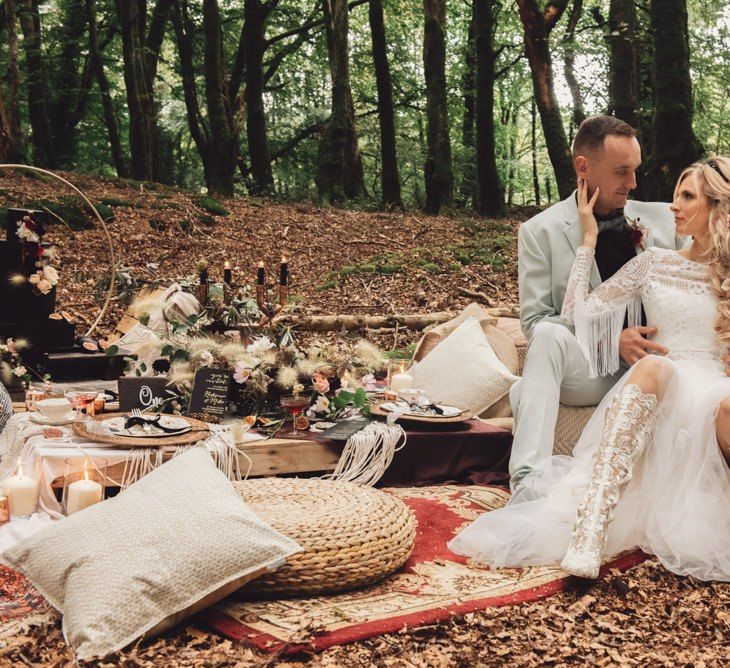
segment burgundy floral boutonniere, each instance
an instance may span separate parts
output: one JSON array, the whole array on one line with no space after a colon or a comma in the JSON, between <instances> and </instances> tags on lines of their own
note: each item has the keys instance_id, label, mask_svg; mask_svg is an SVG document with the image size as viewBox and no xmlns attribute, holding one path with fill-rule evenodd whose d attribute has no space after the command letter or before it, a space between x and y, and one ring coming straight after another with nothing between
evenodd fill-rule
<instances>
[{"instance_id":1,"label":"burgundy floral boutonniere","mask_svg":"<svg viewBox=\"0 0 730 668\"><path fill-rule=\"evenodd\" d=\"M631 231L631 235L634 246L640 248L642 251L646 249L646 242L648 234L647 228L640 223L640 218L633 219L627 216L626 217L627 225Z\"/></svg>"}]
</instances>

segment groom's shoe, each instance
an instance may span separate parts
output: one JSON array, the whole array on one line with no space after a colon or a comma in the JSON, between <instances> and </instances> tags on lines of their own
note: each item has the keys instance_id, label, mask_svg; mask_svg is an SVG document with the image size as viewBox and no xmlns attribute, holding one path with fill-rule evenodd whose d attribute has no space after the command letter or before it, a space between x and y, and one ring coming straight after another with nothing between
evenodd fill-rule
<instances>
[{"instance_id":1,"label":"groom's shoe","mask_svg":"<svg viewBox=\"0 0 730 668\"><path fill-rule=\"evenodd\" d=\"M595 462L592 476L583 500L578 508L577 518L561 568L574 575L585 578L597 578L605 548L609 525L623 489L631 478L634 464L652 438L657 412L657 397L652 394L644 394L637 385L627 383L615 396L607 413L603 434Z\"/></svg>"}]
</instances>

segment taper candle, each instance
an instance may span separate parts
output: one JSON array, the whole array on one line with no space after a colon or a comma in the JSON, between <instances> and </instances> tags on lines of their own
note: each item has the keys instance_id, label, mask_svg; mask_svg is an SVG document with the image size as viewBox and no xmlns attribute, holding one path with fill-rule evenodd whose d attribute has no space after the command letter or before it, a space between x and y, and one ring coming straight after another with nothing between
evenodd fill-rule
<instances>
[{"instance_id":1,"label":"taper candle","mask_svg":"<svg viewBox=\"0 0 730 668\"><path fill-rule=\"evenodd\" d=\"M231 287L232 284L232 273L231 266L229 261L225 261L224 266L224 283Z\"/></svg>"},{"instance_id":2,"label":"taper candle","mask_svg":"<svg viewBox=\"0 0 730 668\"><path fill-rule=\"evenodd\" d=\"M284 286L288 285L288 264L286 258L282 256L280 267L280 285Z\"/></svg>"},{"instance_id":3,"label":"taper candle","mask_svg":"<svg viewBox=\"0 0 730 668\"><path fill-rule=\"evenodd\" d=\"M258 263L257 280L257 285L265 285L265 272L263 260Z\"/></svg>"}]
</instances>

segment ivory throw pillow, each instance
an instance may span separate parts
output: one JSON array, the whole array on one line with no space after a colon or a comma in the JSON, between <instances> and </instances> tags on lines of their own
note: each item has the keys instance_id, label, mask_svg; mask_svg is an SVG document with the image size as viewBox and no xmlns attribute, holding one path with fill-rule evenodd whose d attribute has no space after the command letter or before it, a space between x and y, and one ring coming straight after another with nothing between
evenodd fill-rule
<instances>
[{"instance_id":1,"label":"ivory throw pillow","mask_svg":"<svg viewBox=\"0 0 730 668\"><path fill-rule=\"evenodd\" d=\"M476 318L470 317L441 342L408 373L413 376L415 388L423 389L436 402L457 407L474 415L478 415L506 395L512 384L518 380L496 355Z\"/></svg>"},{"instance_id":2,"label":"ivory throw pillow","mask_svg":"<svg viewBox=\"0 0 730 668\"><path fill-rule=\"evenodd\" d=\"M159 467L116 497L90 507L48 527L7 550L0 559L6 565L23 573L63 616L63 633L79 659L103 656L120 649L141 636L164 630L202 607L213 604L254 577L282 565L287 557L301 551L300 546L265 523L243 502L204 448L194 448Z\"/></svg>"}]
</instances>

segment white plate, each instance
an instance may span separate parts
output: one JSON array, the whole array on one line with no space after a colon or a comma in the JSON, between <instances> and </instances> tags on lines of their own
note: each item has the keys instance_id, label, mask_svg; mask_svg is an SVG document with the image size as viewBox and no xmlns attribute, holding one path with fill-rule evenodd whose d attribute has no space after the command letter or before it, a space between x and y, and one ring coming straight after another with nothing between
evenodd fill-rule
<instances>
[{"instance_id":1,"label":"white plate","mask_svg":"<svg viewBox=\"0 0 730 668\"><path fill-rule=\"evenodd\" d=\"M443 410L443 414L440 415L433 412L426 412L406 410L403 415L418 417L441 418L450 418L458 416L464 413L462 410L452 406L441 405L437 404L437 406ZM393 402L389 402L380 404L380 408L388 412L396 410L400 412L406 406Z\"/></svg>"},{"instance_id":2,"label":"white plate","mask_svg":"<svg viewBox=\"0 0 730 668\"><path fill-rule=\"evenodd\" d=\"M72 410L63 418L59 420L52 420L44 416L39 412L34 411L29 413L31 421L41 425L52 426L61 426L73 423L75 419L75 412Z\"/></svg>"},{"instance_id":3,"label":"white plate","mask_svg":"<svg viewBox=\"0 0 730 668\"><path fill-rule=\"evenodd\" d=\"M182 418L163 415L160 420L160 425L167 428L181 430L171 434L167 433L152 427L149 431L145 431L142 425L135 425L127 429L124 428L127 418L120 416L101 421L101 424L108 428L112 434L123 437L144 438L155 438L182 434L191 430L192 428L189 422ZM150 418L153 416L144 416Z\"/></svg>"}]
</instances>

